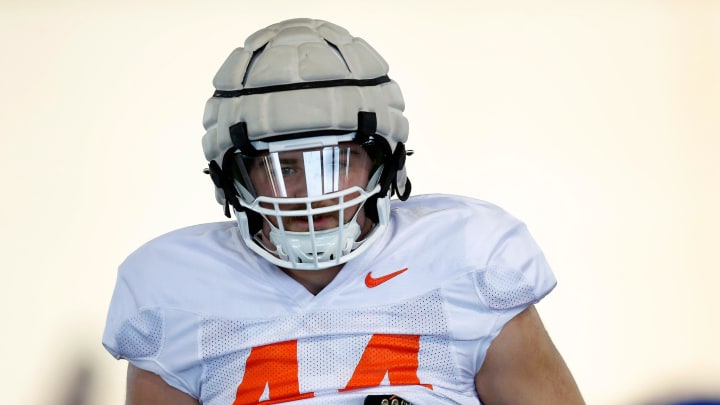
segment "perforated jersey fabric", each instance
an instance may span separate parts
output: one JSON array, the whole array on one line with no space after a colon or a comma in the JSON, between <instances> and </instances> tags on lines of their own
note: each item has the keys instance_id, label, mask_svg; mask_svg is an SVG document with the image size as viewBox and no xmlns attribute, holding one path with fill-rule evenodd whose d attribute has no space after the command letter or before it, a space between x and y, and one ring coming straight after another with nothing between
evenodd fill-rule
<instances>
[{"instance_id":1,"label":"perforated jersey fabric","mask_svg":"<svg viewBox=\"0 0 720 405\"><path fill-rule=\"evenodd\" d=\"M557 283L542 253L523 223L493 204L467 198L442 195L415 196L404 202L393 202L389 230L367 252L346 264L334 280L317 295L312 295L290 277L246 248L240 240L235 222L206 224L177 230L147 243L128 257L120 267L102 342L113 356L126 359L138 367L158 374L169 384L209 405L256 403L331 404L362 404L366 395L395 394L416 404L480 404L475 392L474 377L483 362L487 348L505 324L526 307L541 300Z\"/></svg>"}]
</instances>

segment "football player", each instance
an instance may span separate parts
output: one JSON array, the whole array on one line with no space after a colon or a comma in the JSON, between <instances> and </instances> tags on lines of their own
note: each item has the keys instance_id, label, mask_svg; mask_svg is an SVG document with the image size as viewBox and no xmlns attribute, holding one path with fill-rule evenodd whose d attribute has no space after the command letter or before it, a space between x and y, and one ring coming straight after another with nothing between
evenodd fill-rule
<instances>
[{"instance_id":1,"label":"football player","mask_svg":"<svg viewBox=\"0 0 720 405\"><path fill-rule=\"evenodd\" d=\"M523 223L493 204L460 196L428 195L410 197L411 185L406 173L408 127L400 88L388 75L388 64L370 45L338 26L321 20L298 19L279 22L253 34L227 58L214 79L215 92L206 104L202 144L218 202L235 221L199 225L171 232L141 246L121 264L102 342L115 357L128 359L127 404L217 405L269 403L319 404L583 404L583 400L571 374L542 325L534 305L554 288L556 281L542 253Z\"/></svg>"}]
</instances>

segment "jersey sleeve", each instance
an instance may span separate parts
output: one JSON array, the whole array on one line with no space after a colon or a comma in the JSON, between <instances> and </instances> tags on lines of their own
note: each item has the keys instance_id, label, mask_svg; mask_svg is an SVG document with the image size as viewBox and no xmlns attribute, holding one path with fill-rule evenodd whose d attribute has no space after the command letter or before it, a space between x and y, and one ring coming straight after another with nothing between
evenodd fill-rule
<instances>
[{"instance_id":1,"label":"jersey sleeve","mask_svg":"<svg viewBox=\"0 0 720 405\"><path fill-rule=\"evenodd\" d=\"M157 374L170 385L196 398L199 398L199 383L202 373L202 368L198 359L197 316L162 304L149 286L156 285L153 279L152 262L144 263L135 256L120 266L117 280L109 308L102 342L105 348L117 359L125 359L137 367Z\"/></svg>"},{"instance_id":2,"label":"jersey sleeve","mask_svg":"<svg viewBox=\"0 0 720 405\"><path fill-rule=\"evenodd\" d=\"M475 284L478 294L487 306L493 310L510 310L516 308L524 308L539 301L549 293L556 285L556 279L543 253L523 223L518 222L499 237L486 266L475 273Z\"/></svg>"},{"instance_id":3,"label":"jersey sleeve","mask_svg":"<svg viewBox=\"0 0 720 405\"><path fill-rule=\"evenodd\" d=\"M517 222L503 233L494 247L486 265L473 273L474 286L484 308L494 321L485 341L482 345L483 349L477 353L476 363L479 367L483 363L487 350L494 339L508 322L529 306L537 303L555 288L557 281L542 251L530 234L524 223Z\"/></svg>"}]
</instances>

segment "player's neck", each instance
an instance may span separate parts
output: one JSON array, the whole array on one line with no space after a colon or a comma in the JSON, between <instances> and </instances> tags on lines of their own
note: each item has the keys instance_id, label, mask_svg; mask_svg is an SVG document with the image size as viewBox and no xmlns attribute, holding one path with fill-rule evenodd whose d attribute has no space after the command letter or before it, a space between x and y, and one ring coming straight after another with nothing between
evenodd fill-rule
<instances>
[{"instance_id":1,"label":"player's neck","mask_svg":"<svg viewBox=\"0 0 720 405\"><path fill-rule=\"evenodd\" d=\"M282 268L285 273L296 281L314 295L316 295L321 291L334 279L343 266L341 265L321 270L298 270Z\"/></svg>"}]
</instances>

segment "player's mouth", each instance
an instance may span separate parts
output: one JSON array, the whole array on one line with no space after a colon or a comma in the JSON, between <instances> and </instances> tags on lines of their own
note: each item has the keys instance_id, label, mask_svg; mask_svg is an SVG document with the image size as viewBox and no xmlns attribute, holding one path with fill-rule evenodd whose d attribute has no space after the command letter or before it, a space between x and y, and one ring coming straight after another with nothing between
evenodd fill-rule
<instances>
[{"instance_id":1,"label":"player's mouth","mask_svg":"<svg viewBox=\"0 0 720 405\"><path fill-rule=\"evenodd\" d=\"M336 213L329 213L325 214L317 214L312 216L313 228L316 231L320 231L335 228L338 226L338 219ZM295 217L286 217L284 221L285 230L297 232L308 232L310 228L310 225L306 216L299 216Z\"/></svg>"}]
</instances>

